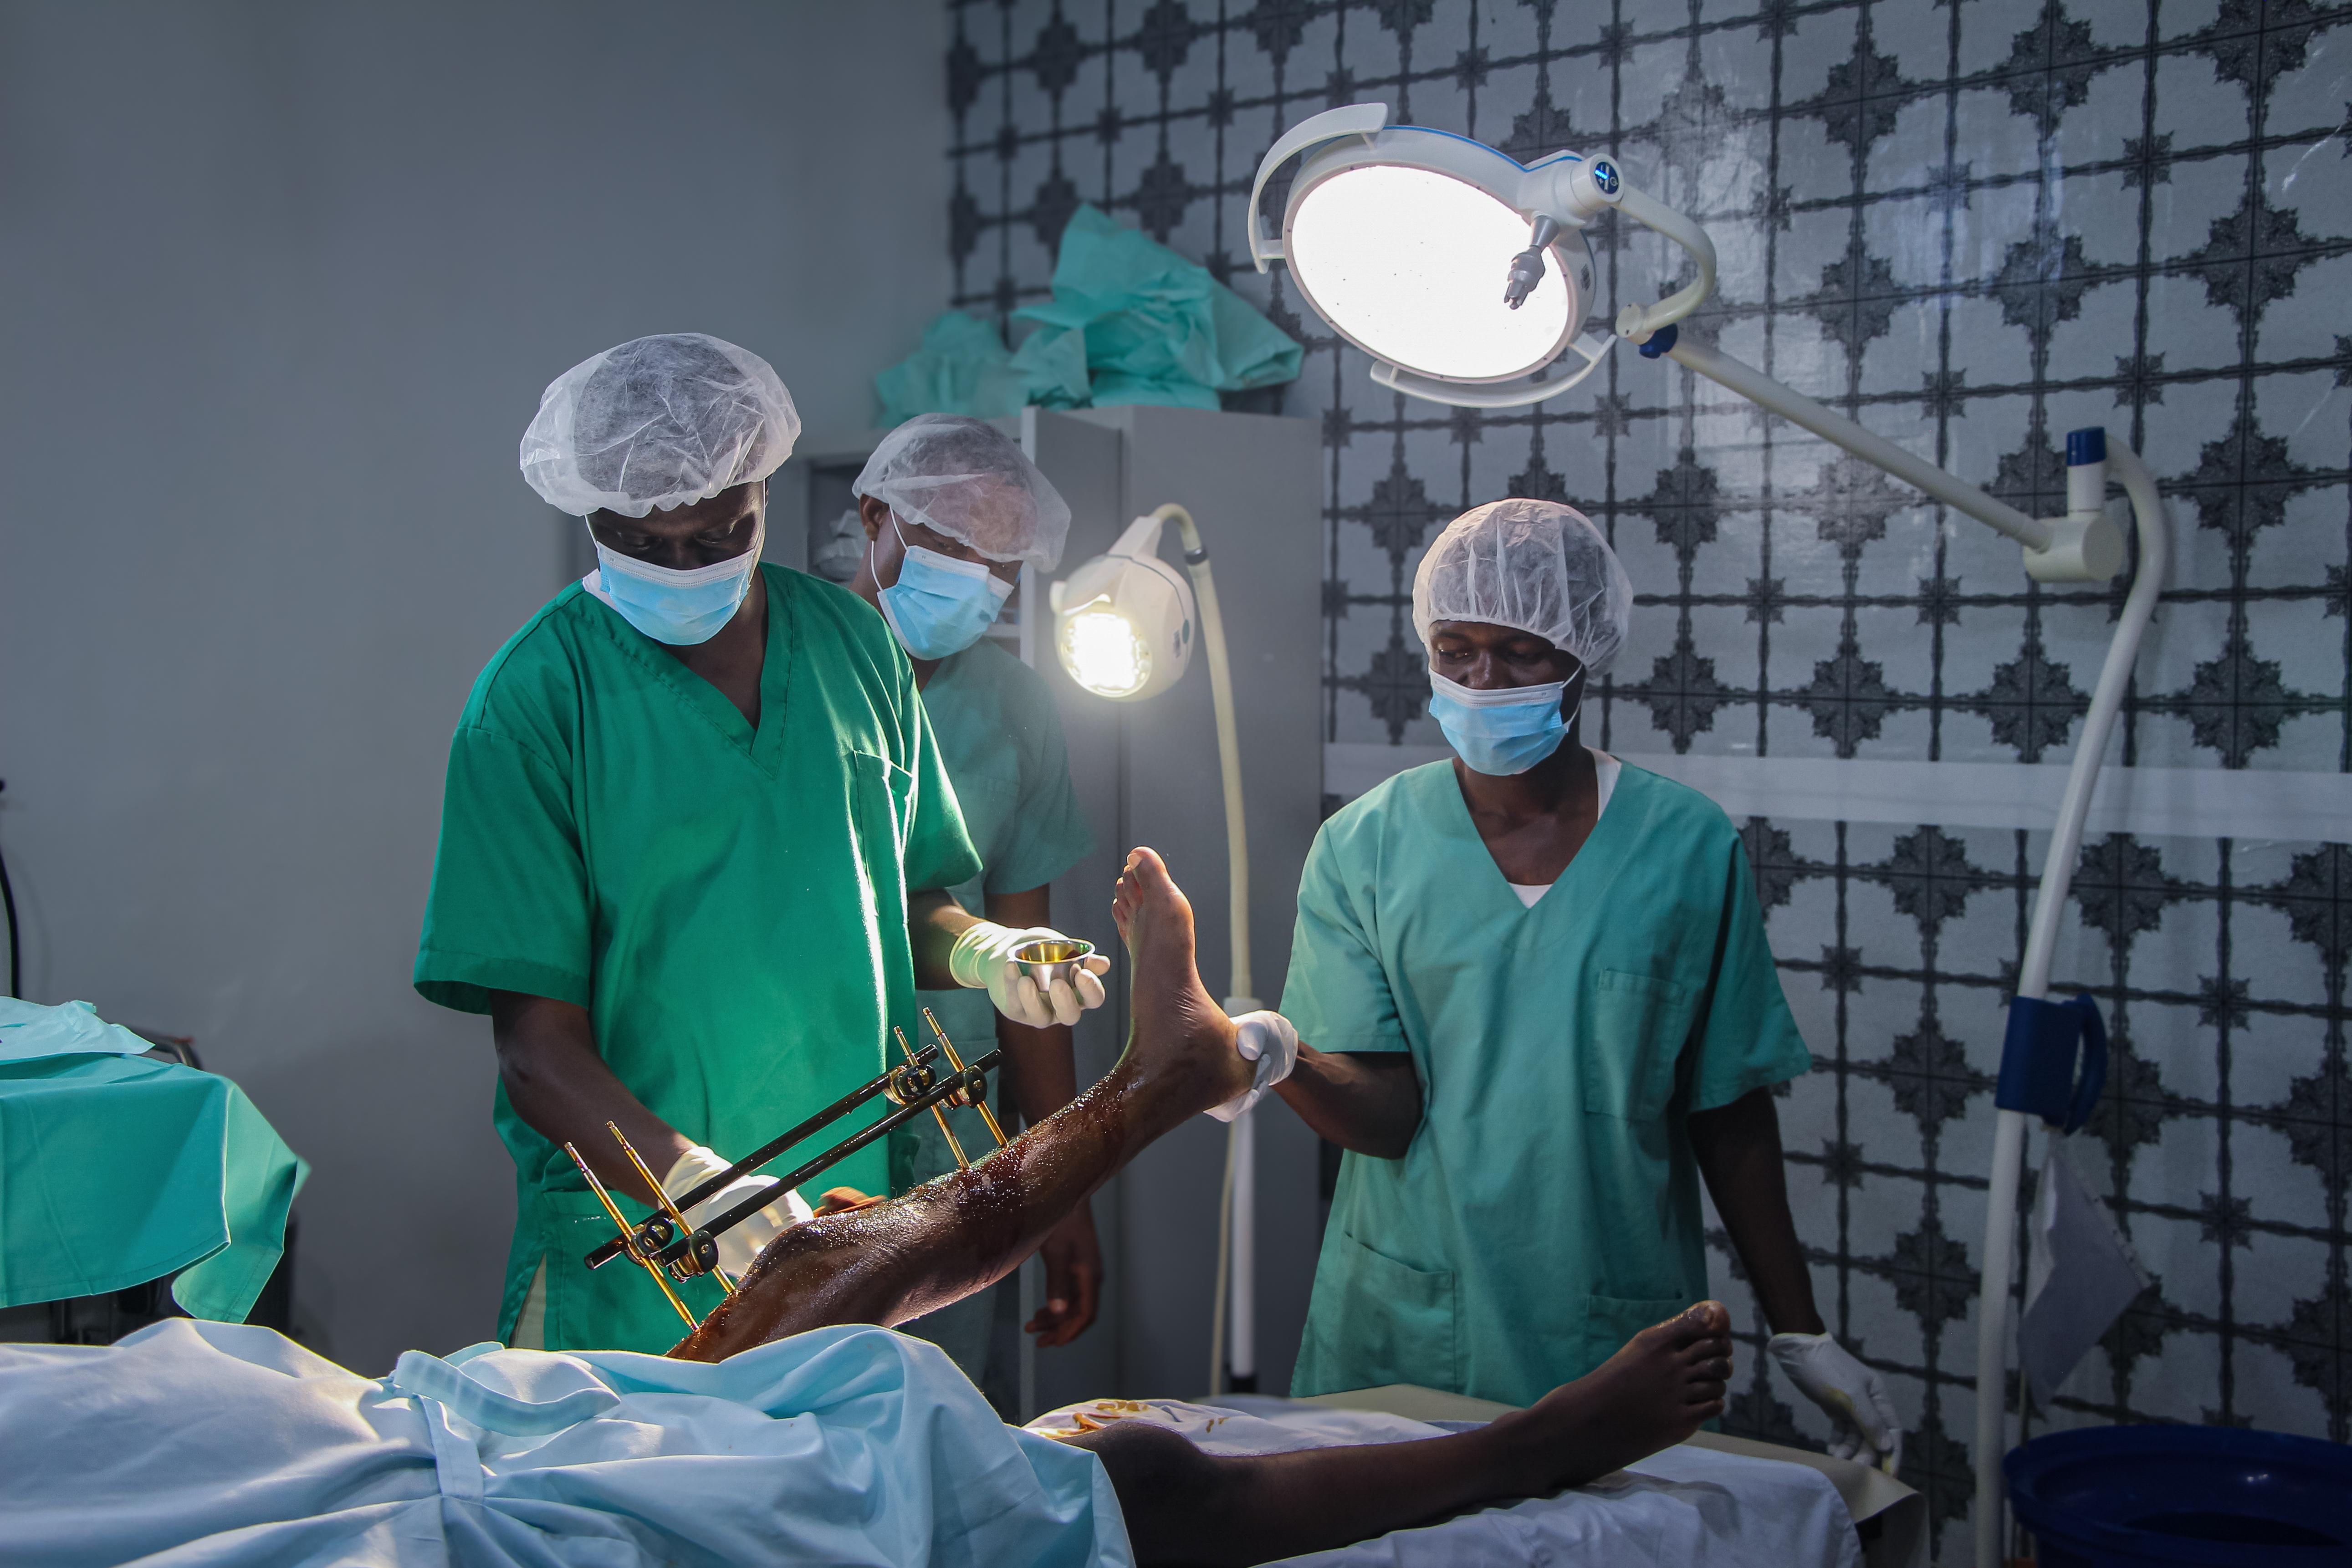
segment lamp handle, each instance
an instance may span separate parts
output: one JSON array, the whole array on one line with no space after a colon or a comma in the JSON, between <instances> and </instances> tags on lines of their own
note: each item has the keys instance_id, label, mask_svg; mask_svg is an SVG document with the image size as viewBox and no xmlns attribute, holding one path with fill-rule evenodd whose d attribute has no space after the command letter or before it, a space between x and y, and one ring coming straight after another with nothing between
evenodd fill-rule
<instances>
[{"instance_id":1,"label":"lamp handle","mask_svg":"<svg viewBox=\"0 0 2352 1568\"><path fill-rule=\"evenodd\" d=\"M1611 198L1619 209L1636 221L1674 241L1693 258L1698 268L1698 277L1690 284L1664 300L1646 307L1632 303L1622 308L1616 322L1616 333L1638 345L1646 342L1656 331L1687 317L1711 294L1717 279L1717 256L1709 237L1696 223L1626 183Z\"/></svg>"},{"instance_id":2,"label":"lamp handle","mask_svg":"<svg viewBox=\"0 0 2352 1568\"><path fill-rule=\"evenodd\" d=\"M1245 217L1252 258L1258 272L1266 272L1272 260L1287 260L1280 235L1265 233L1260 211L1262 193L1276 169L1290 157L1318 143L1359 134L1369 140L1386 127L1391 106L1383 102L1352 104L1323 111L1299 122L1277 140L1262 159L1254 180Z\"/></svg>"}]
</instances>

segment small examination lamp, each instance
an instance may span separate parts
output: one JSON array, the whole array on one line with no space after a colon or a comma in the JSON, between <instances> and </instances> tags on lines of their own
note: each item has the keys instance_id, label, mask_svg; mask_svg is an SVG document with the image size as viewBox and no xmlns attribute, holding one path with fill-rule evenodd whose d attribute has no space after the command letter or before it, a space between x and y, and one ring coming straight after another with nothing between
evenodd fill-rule
<instances>
[{"instance_id":1,"label":"small examination lamp","mask_svg":"<svg viewBox=\"0 0 2352 1568\"><path fill-rule=\"evenodd\" d=\"M1065 670L1083 689L1116 701L1145 700L1174 686L1188 667L1197 636L1208 664L1222 775L1229 859L1230 993L1223 1004L1230 1016L1256 1010L1249 952L1248 854L1229 661L1208 553L1188 510L1170 503L1135 520L1106 553L1087 562L1050 588L1055 652ZM1254 1110L1230 1122L1223 1186L1211 1369L1212 1392L1226 1388L1226 1330L1230 1310L1232 1386L1254 1389ZM1179 531L1187 574L1180 574L1157 554L1166 525L1172 521Z\"/></svg>"},{"instance_id":2,"label":"small examination lamp","mask_svg":"<svg viewBox=\"0 0 2352 1568\"><path fill-rule=\"evenodd\" d=\"M1277 259L1332 330L1373 358L1372 380L1399 392L1446 405L1504 409L1556 397L1590 378L1619 341L1647 359L1671 359L2020 542L2027 574L2041 582L2105 583L2125 564L2125 538L2105 505L2110 464L2131 502L2141 555L2075 750L2032 921L2016 993L2027 1006L2045 997L2054 945L2094 784L2168 563L2168 548L2157 485L2138 456L2095 427L2068 434L2068 509L2063 518L2036 520L1677 328L1713 291L1717 258L1700 226L1632 186L1613 162L1560 151L1525 165L1492 147L1446 132L1390 124L1388 105L1364 102L1313 115L1277 139L1258 167L1246 216L1251 255L1261 273ZM1975 1563L1995 1568L2003 1554L2000 1463L2005 1445L2004 1377L1982 1371L2003 1367L2017 1200L2027 1115L2000 1096L1984 1253L1977 1375ZM1584 230L1612 209L1674 241L1696 264L1695 280L1659 302L1623 304L1610 333L1581 331L1593 299L1594 269ZM1293 156L1301 160L1274 230L1261 210L1271 176Z\"/></svg>"}]
</instances>

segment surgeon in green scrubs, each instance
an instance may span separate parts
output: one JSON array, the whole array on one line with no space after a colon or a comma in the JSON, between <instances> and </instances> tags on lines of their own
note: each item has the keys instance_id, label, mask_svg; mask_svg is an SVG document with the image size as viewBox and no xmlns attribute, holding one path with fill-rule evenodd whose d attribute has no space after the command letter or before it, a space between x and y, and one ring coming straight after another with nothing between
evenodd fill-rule
<instances>
[{"instance_id":1,"label":"surgeon in green scrubs","mask_svg":"<svg viewBox=\"0 0 2352 1568\"><path fill-rule=\"evenodd\" d=\"M1092 975L1044 997L1008 956L1016 932L963 911L947 890L981 871L904 653L866 604L818 578L760 564L768 475L788 456L799 420L774 371L748 351L701 334L661 334L596 354L551 384L521 446L524 476L551 505L586 518L600 565L530 617L478 679L452 742L440 839L414 982L429 1000L491 1016L500 1070L494 1121L517 1163L519 1212L499 1331L511 1343L660 1352L685 1328L655 1284L622 1261L591 1273L579 1260L614 1231L563 1147L572 1143L636 1219L656 1199L605 1127L616 1123L670 1195L681 1194L883 1068L892 1026L916 1029L916 986L983 986L999 1005L1067 1022L1102 995ZM740 1272L761 1243L809 1211L793 1194L719 1237L721 1266ZM885 1151L871 1145L829 1178L872 1190L887 1179ZM709 1218L767 1184L745 1176L688 1215ZM706 1277L678 1289L698 1313L716 1304L719 1287Z\"/></svg>"},{"instance_id":2,"label":"surgeon in green scrubs","mask_svg":"<svg viewBox=\"0 0 2352 1568\"><path fill-rule=\"evenodd\" d=\"M1011 928L1046 926L1051 882L1090 851L1093 840L1072 788L1060 719L1046 682L987 633L1025 569L1050 573L1060 558L1070 519L1067 505L1012 438L979 418L931 413L908 421L884 437L853 486L868 546L849 588L877 607L909 657L942 760L983 869L954 890L960 903ZM1001 1098L1033 1125L1071 1100L1077 1089L1072 1030L1051 1021L1039 1027L997 1013L973 991L921 993L951 1037L982 1051L992 1038L1004 1048ZM1089 1207L1082 1203L1042 1244L1045 1297L1028 1327L1042 1346L1066 1344L1096 1319L1103 1264ZM992 1293L979 1293L915 1321L908 1331L941 1344L976 1382L983 1382L993 1317ZM891 1187L896 1193L953 1167L953 1155L935 1121L926 1118L893 1134ZM973 1111L950 1112L965 1151L993 1146Z\"/></svg>"},{"instance_id":3,"label":"surgeon in green scrubs","mask_svg":"<svg viewBox=\"0 0 2352 1568\"><path fill-rule=\"evenodd\" d=\"M1772 1089L1811 1066L1779 984L1741 837L1722 811L1699 793L1584 746L1580 699L1623 642L1632 588L1605 540L1580 513L1554 503L1511 500L1475 509L1444 529L1419 565L1412 603L1431 673L1430 709L1459 756L1394 775L1338 812L1319 831L1304 873L1283 1011L1302 1040L1295 1070L1275 1089L1317 1131L1346 1149L1292 1390L1298 1395L1406 1382L1521 1405L1597 1366L1641 1327L1708 1296L1698 1184L1705 1182L1772 1330L1771 1356L1834 1420L1840 1451L1894 1467L1902 1426L1880 1378L1824 1331L1787 1200Z\"/></svg>"}]
</instances>

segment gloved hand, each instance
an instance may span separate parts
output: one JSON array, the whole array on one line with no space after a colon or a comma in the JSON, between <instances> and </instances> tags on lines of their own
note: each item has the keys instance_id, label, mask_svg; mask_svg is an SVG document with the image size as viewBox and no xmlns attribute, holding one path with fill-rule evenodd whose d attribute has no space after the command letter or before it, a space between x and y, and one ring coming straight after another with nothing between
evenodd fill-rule
<instances>
[{"instance_id":1,"label":"gloved hand","mask_svg":"<svg viewBox=\"0 0 2352 1568\"><path fill-rule=\"evenodd\" d=\"M793 1225L814 1216L812 1209L796 1190L787 1190L781 1201L772 1203L716 1237L719 1268L733 1278L740 1279L764 1246ZM662 1181L665 1193L675 1199L725 1170L732 1163L705 1146L694 1145L678 1157ZM746 1197L772 1185L772 1178L761 1174L745 1174L683 1213L689 1226L698 1226L735 1206Z\"/></svg>"},{"instance_id":2,"label":"gloved hand","mask_svg":"<svg viewBox=\"0 0 2352 1568\"><path fill-rule=\"evenodd\" d=\"M1234 1020L1240 1031L1235 1048L1244 1058L1257 1063L1253 1087L1234 1099L1209 1110L1207 1115L1229 1123L1258 1102L1270 1089L1291 1074L1296 1063L1299 1037L1287 1019L1273 1010L1261 1010L1238 1016Z\"/></svg>"},{"instance_id":3,"label":"gloved hand","mask_svg":"<svg viewBox=\"0 0 2352 1568\"><path fill-rule=\"evenodd\" d=\"M1827 1332L1817 1334L1781 1333L1771 1336L1767 1349L1797 1387L1832 1416L1836 1427L1829 1451L1834 1457L1873 1464L1892 1476L1899 1469L1903 1436L1902 1420L1879 1374L1858 1361Z\"/></svg>"},{"instance_id":4,"label":"gloved hand","mask_svg":"<svg viewBox=\"0 0 2352 1568\"><path fill-rule=\"evenodd\" d=\"M1034 1027L1075 1024L1084 1011L1101 1005L1106 994L1099 977L1110 968L1108 956L1097 952L1086 957L1072 981L1057 981L1043 994L1027 969L1011 957L1014 949L1034 940L1070 941L1065 934L1045 926L1014 929L983 920L964 930L951 947L949 963L951 975L961 986L986 989L998 1011L1012 1021Z\"/></svg>"}]
</instances>

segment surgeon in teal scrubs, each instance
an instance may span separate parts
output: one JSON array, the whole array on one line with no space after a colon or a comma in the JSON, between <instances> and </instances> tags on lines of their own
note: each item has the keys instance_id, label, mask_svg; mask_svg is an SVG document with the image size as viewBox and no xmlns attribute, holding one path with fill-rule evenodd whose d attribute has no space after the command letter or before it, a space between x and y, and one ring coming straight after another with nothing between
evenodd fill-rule
<instances>
[{"instance_id":1,"label":"surgeon in teal scrubs","mask_svg":"<svg viewBox=\"0 0 2352 1568\"><path fill-rule=\"evenodd\" d=\"M1608 544L1584 516L1557 503L1507 500L1465 513L1433 542L1413 582L1413 620L1427 650L1432 710L1459 756L1398 773L1340 810L1320 830L1305 869L1283 1010L1302 1040L1295 1070L1275 1090L1345 1154L1292 1390L1297 1395L1407 1382L1522 1405L1597 1366L1633 1332L1708 1295L1698 1186L1704 1179L1772 1330L1771 1356L1834 1419L1838 1451L1894 1468L1902 1426L1880 1378L1824 1331L1788 1205L1772 1089L1811 1066L1777 978L1742 840L1723 812L1697 792L1585 747L1579 715L1587 683L1623 642L1632 588Z\"/></svg>"},{"instance_id":2,"label":"surgeon in teal scrubs","mask_svg":"<svg viewBox=\"0 0 2352 1568\"><path fill-rule=\"evenodd\" d=\"M918 1030L917 986L971 985L1025 1021L1071 1022L1103 995L1098 979L1082 975L1044 995L1010 953L1028 933L971 915L949 893L981 868L903 651L866 604L819 578L761 563L769 476L790 454L799 418L773 367L741 347L702 333L643 337L594 354L550 384L518 453L525 478L549 503L585 520L599 566L533 615L482 670L453 735L434 872L413 979L422 995L489 1018L499 1067L494 1121L516 1163L518 1213L499 1337L526 1348L664 1351L680 1336L678 1309L637 1269L582 1264L614 1230L572 1151L636 1220L658 1199L685 1196L893 1060L892 1027ZM761 1246L810 1211L764 1175L742 1175L685 1213L698 1226L761 1193L769 1200L718 1238L719 1266L740 1277ZM831 1180L873 1188L887 1180L885 1152L869 1146L833 1169ZM721 1283L709 1275L677 1287L685 1310L716 1305ZM609 1131L617 1126L646 1168L641 1174Z\"/></svg>"},{"instance_id":3,"label":"surgeon in teal scrubs","mask_svg":"<svg viewBox=\"0 0 2352 1568\"><path fill-rule=\"evenodd\" d=\"M849 588L876 606L908 656L938 747L983 869L953 889L960 903L1013 931L1049 927L1049 883L1090 852L1093 840L1072 788L1059 716L1045 681L986 633L1025 569L1051 571L1059 560L1071 516L1065 501L1013 440L983 420L933 413L908 421L883 438L853 487L868 547ZM983 994L958 989L919 994L959 1046L973 1056L1000 1042L1004 1052L999 1095L1032 1124L1068 1103L1077 1090L1072 1029L1044 1013L1025 1021L996 1012ZM1045 1298L1028 1328L1046 1347L1067 1343L1095 1321L1104 1266L1089 1208L1082 1203L1042 1244ZM942 1346L983 1387L992 1320L992 1292L979 1292L908 1326ZM890 1186L898 1192L953 1168L953 1155L935 1121L926 1118L893 1135ZM969 1155L994 1145L974 1111L950 1112L956 1135Z\"/></svg>"}]
</instances>

